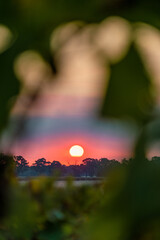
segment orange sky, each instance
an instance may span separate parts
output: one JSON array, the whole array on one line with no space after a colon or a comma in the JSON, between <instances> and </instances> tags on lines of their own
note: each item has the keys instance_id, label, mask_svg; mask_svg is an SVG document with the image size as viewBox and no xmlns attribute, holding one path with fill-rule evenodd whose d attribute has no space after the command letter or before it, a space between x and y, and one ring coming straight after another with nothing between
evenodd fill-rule
<instances>
[{"instance_id":1,"label":"orange sky","mask_svg":"<svg viewBox=\"0 0 160 240\"><path fill-rule=\"evenodd\" d=\"M15 155L21 155L25 157L29 162L31 164L36 160L43 157L50 161L56 160L61 162L63 164L81 164L82 160L88 157L94 158L98 158L106 157L109 159L114 159L121 160L122 158L130 156L132 151L131 146L131 142L128 141L128 139L122 139L111 136L101 136L101 134L94 135L90 135L86 133L82 133L70 134L69 133L63 134L55 135L48 137L39 138L31 140L25 140L15 143L13 151ZM73 157L69 155L69 150L71 146L76 144L81 145L84 149L84 155L81 157Z\"/></svg>"}]
</instances>

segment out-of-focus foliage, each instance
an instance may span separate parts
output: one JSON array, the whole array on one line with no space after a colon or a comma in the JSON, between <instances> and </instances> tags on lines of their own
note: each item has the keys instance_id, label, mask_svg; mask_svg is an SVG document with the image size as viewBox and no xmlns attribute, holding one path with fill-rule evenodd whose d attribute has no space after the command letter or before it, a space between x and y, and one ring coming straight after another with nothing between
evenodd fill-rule
<instances>
[{"instance_id":1,"label":"out-of-focus foliage","mask_svg":"<svg viewBox=\"0 0 160 240\"><path fill-rule=\"evenodd\" d=\"M100 187L90 187L88 186L74 187L72 183L72 179L69 179L65 188L56 188L54 179L50 178L36 178L25 183L20 184L16 181L12 179L10 174L10 182L3 183L6 188L1 187L2 194L1 195L1 201L0 210L1 214L0 227L0 239L35 239L39 240L62 239L79 239L82 230L89 219L89 214L94 213L98 205L101 197L100 196L104 194ZM8 175L9 167L5 165L5 168L1 174L1 184L3 175ZM9 157L2 155L2 161L11 159ZM7 208L4 209L4 202L8 202ZM3 195L7 192L7 196ZM1 215L3 210L3 216Z\"/></svg>"},{"instance_id":2,"label":"out-of-focus foliage","mask_svg":"<svg viewBox=\"0 0 160 240\"><path fill-rule=\"evenodd\" d=\"M134 45L131 45L126 57L116 64L111 67L111 75L109 85L107 89L107 92L102 111L102 115L109 117L134 119L143 124L149 119L152 112L153 102L152 94L151 89L151 83L138 54Z\"/></svg>"},{"instance_id":3,"label":"out-of-focus foliage","mask_svg":"<svg viewBox=\"0 0 160 240\"><path fill-rule=\"evenodd\" d=\"M77 239L91 240L98 239L115 239L130 240L134 239L141 240L145 239L150 240L154 239L158 240L160 236L159 228L160 220L160 192L159 188L160 180L160 157L154 157L150 163L147 159L142 165L137 168L137 164L135 163L134 159L126 160L109 174L107 179L94 185L82 185L78 187L74 185L73 179L69 178L65 187L57 187L54 178L44 178L26 179L24 183L20 183L15 180L13 176L13 169L10 164L8 167L4 162L3 174L1 171L1 178L7 179L10 172L10 179L7 183L3 182L8 189L0 187L4 194L7 190L7 195L1 194L1 203L0 208L1 212L0 229L0 239L8 240L11 239L29 239L46 240L55 239L59 240L68 239L72 240ZM12 158L7 156L1 155L1 161L9 160L13 163ZM7 208L2 205L2 200L8 203Z\"/></svg>"},{"instance_id":4,"label":"out-of-focus foliage","mask_svg":"<svg viewBox=\"0 0 160 240\"><path fill-rule=\"evenodd\" d=\"M142 61L135 45L133 23L142 22L160 28L160 2L156 0L87 0L78 1L68 0L41 0L37 1L23 0L1 0L0 5L0 27L11 33L4 41L0 37L0 84L0 130L3 130L6 125L10 111L9 111L14 102L14 97L19 93L20 84L14 71L15 61L20 54L27 50L38 51L53 70L53 75L58 73L58 65L55 58L56 49L51 54L50 45L50 39L52 31L61 24L76 20L85 22L78 27L78 31L89 23L98 23L110 16L119 16L128 20L132 28L131 35L133 43L124 57L111 67L110 77L102 110L104 117L111 117L133 119L140 125L140 133L135 149L135 159L126 166L122 166L116 170L107 178L106 183L98 186L82 186L76 189L69 181L66 188L55 188L52 179L34 180L25 185L20 185L13 176L14 170L12 169L11 158L1 155L0 160L0 240L21 239L43 240L58 239L86 239L95 240L99 239L118 240L160 240L160 165L158 160L150 162L145 159L144 142L148 140L146 138L150 133L153 137L159 138L159 133L155 124L153 131L151 125L147 125L152 119L152 111L154 107L154 99L151 92L153 82L148 77ZM100 51L101 56L108 63L107 54ZM37 95L37 91L32 95L32 101ZM1 32L1 36L6 36Z\"/></svg>"},{"instance_id":5,"label":"out-of-focus foliage","mask_svg":"<svg viewBox=\"0 0 160 240\"><path fill-rule=\"evenodd\" d=\"M105 191L109 193L106 194L101 205L101 209L91 224L92 228L96 229L94 232L90 231L91 234L90 239L97 239L98 236L100 240L101 239L138 239L159 239L160 235L159 229L160 219L160 207L159 203L160 197L159 187L160 183L159 170L160 172L159 163L159 157L151 162L147 161L140 166L138 168L134 161L128 164L128 168L113 173L113 174L107 183L106 182Z\"/></svg>"}]
</instances>

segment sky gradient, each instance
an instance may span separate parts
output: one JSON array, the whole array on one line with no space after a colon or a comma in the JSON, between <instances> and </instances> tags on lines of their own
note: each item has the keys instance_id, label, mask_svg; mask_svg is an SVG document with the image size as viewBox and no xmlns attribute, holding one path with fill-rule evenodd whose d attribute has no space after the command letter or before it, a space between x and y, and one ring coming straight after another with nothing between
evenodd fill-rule
<instances>
[{"instance_id":1,"label":"sky gradient","mask_svg":"<svg viewBox=\"0 0 160 240\"><path fill-rule=\"evenodd\" d=\"M117 17L113 17L106 20L100 24L98 30L96 25L91 25L85 28L77 34L73 34L69 41L65 44L56 52L55 59L58 64L58 74L53 76L49 67L42 57L37 52L31 51L27 51L21 54L17 59L15 63L15 72L22 85L20 94L13 109L12 109L10 126L4 135L3 141L5 150L9 138L17 127L19 118L27 111L27 119L24 133L17 139L14 136L14 141L9 151L16 155L23 155L31 164L39 158L43 157L50 161L56 160L66 164L80 163L84 158L89 157L98 158L105 157L120 160L125 157L132 156L133 144L137 134L137 130L134 124L120 123L110 119L100 120L99 114L103 99L104 93L106 90L110 74L109 61L115 62L123 56L126 51L130 37L130 26L125 20ZM155 65L153 59L153 55L157 56L156 61L158 63L160 58L157 55L157 47L160 47L159 40L159 35L152 29L143 25L137 34L137 42L145 54L147 53L150 60L149 64L154 75L159 81L159 65ZM54 49L55 44L65 42L65 37L71 34L77 28L76 23L70 23L61 27L53 32L51 40L51 49ZM79 158L74 158L69 155L69 148L76 144L81 145L84 149L84 155ZM39 96L33 104L28 109L27 104L30 97L30 93L34 92L38 87L40 86ZM104 52L107 56L105 60L100 56L98 51ZM95 33L93 45L90 40L94 29ZM149 48L149 44L154 41L156 43L151 46L156 46L155 49Z\"/></svg>"},{"instance_id":2,"label":"sky gradient","mask_svg":"<svg viewBox=\"0 0 160 240\"><path fill-rule=\"evenodd\" d=\"M50 161L56 160L62 162L60 163L68 165L71 164L80 164L82 160L89 157L94 158L100 158L105 157L111 159L115 159L120 160L125 157L129 157L132 152L132 145L134 138L134 134L124 124L120 124L114 121L104 121L96 119L74 117L70 118L71 117L65 118L33 117L28 119L26 129L27 129L26 133L16 140L12 146L12 152L16 155L21 155L25 157L29 162L31 164L36 160L43 157ZM84 149L84 155L81 157L71 157L69 153L70 146L77 145L81 145Z\"/></svg>"}]
</instances>

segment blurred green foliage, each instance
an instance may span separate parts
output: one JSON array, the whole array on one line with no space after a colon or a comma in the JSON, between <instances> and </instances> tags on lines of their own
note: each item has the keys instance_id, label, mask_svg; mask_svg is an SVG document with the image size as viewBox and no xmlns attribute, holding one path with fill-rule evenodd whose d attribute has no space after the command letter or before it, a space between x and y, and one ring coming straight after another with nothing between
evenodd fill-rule
<instances>
[{"instance_id":1,"label":"blurred green foliage","mask_svg":"<svg viewBox=\"0 0 160 240\"><path fill-rule=\"evenodd\" d=\"M99 203L100 197L103 193L100 187L90 187L88 186L74 187L72 183L72 179L69 179L65 188L61 187L57 188L54 183L55 180L51 178L42 178L29 180L27 184L20 184L14 181L10 182L9 200L10 204L5 216L1 219L0 230L0 239L37 239L41 240L60 239L79 239L82 231L89 219L89 214L94 213Z\"/></svg>"},{"instance_id":2,"label":"blurred green foliage","mask_svg":"<svg viewBox=\"0 0 160 240\"><path fill-rule=\"evenodd\" d=\"M105 97L104 104L102 110L102 116L108 116L118 118L124 118L133 119L142 124L144 124L150 117L152 112L153 104L153 98L151 90L151 82L145 70L142 62L140 58L134 45L131 45L126 57L119 62L111 67L111 75L109 85L107 88L106 99Z\"/></svg>"},{"instance_id":3,"label":"blurred green foliage","mask_svg":"<svg viewBox=\"0 0 160 240\"><path fill-rule=\"evenodd\" d=\"M152 113L154 109L154 99L151 93L152 79L149 79L137 48L131 43L128 53L117 63L111 66L111 73L102 110L104 117L110 117L132 119L140 125L140 135L135 146L135 160L126 167L122 167L114 171L106 181L98 186L83 186L76 188L69 182L66 188L54 188L53 179L34 180L23 186L19 184L14 176L10 157L1 156L0 163L0 240L28 239L37 240L83 239L134 240L160 240L160 164L151 163L145 160L145 143L149 133L154 139L154 132L158 139L159 134L155 123L153 131L151 125L147 126L152 119ZM53 69L53 74L57 73L57 66L50 49L50 37L53 30L61 24L75 20L83 21L86 25L90 23L98 23L109 16L119 16L128 20L132 24L138 22L148 23L160 29L160 2L156 0L87 0L76 1L70 0L66 1L42 0L37 1L23 0L0 0L0 23L10 29L13 35L9 45L0 53L0 131L4 129L10 113L10 109L14 102L14 97L19 93L20 85L14 72L14 62L18 55L27 50L37 50Z\"/></svg>"},{"instance_id":4,"label":"blurred green foliage","mask_svg":"<svg viewBox=\"0 0 160 240\"><path fill-rule=\"evenodd\" d=\"M59 240L68 239L82 239L86 240L107 239L117 239L130 240L134 239L141 240L145 239L150 240L154 239L158 240L160 236L159 226L160 222L160 173L160 159L156 158L150 162L147 160L137 167L137 163L133 159L127 163L122 164L111 172L107 179L95 185L82 185L78 187L73 184L73 179L69 178L65 187L57 187L55 183L56 179L43 177L33 179L21 184L11 175L7 190L8 196L0 196L9 204L5 210L5 215L1 215L0 226L0 239L29 239L46 240L55 239ZM10 165L2 172L5 173L11 168ZM7 159L7 155L2 157ZM1 214L2 212L2 203L1 206Z\"/></svg>"}]
</instances>

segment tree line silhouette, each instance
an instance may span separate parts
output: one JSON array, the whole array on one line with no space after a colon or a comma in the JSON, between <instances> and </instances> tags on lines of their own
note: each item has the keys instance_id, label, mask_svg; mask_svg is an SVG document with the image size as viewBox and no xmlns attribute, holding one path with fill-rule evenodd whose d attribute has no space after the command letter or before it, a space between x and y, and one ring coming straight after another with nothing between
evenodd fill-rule
<instances>
[{"instance_id":1,"label":"tree line silhouette","mask_svg":"<svg viewBox=\"0 0 160 240\"><path fill-rule=\"evenodd\" d=\"M85 158L80 165L69 165L69 166L62 164L58 161L55 161L55 160L51 162L46 160L45 158L41 158L37 160L30 166L29 167L29 162L22 156L14 156L13 158L15 162L16 168L16 175L24 177L37 176L43 175L48 176L57 175L57 174L62 177L68 176L81 177L103 177L107 175L112 169L117 167L121 165L122 166L131 164L134 159L132 158L127 159L125 158L120 161L118 161L114 159L109 160L108 158L102 158L98 159L92 158ZM160 164L160 157L156 156L154 156L151 160L152 162L153 160L155 164ZM148 159L145 160L148 161Z\"/></svg>"}]
</instances>

